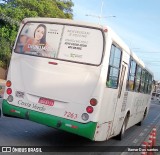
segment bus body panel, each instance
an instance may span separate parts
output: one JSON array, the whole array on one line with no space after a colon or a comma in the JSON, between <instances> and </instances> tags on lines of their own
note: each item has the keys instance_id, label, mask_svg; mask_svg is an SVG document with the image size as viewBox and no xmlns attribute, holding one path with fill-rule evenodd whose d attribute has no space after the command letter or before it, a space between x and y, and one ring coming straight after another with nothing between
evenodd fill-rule
<instances>
[{"instance_id":1,"label":"bus body panel","mask_svg":"<svg viewBox=\"0 0 160 155\"><path fill-rule=\"evenodd\" d=\"M128 113L130 114L128 120L128 122L126 128L127 129L143 120L144 118L145 109L147 108L148 111L150 99L150 94L145 94L127 91L126 92L127 81L129 69L129 64L130 56L127 51L123 51L122 59L122 63L126 68L123 83L121 94L120 98L118 98L119 87L116 89L112 89L105 87L103 92L100 112L99 119L96 130L94 140L99 141L103 141L115 136L119 134L121 130L124 120ZM110 47L112 43L116 43L115 42L119 45L121 45L122 44L115 39L112 40L111 36L109 35L108 39L105 39L111 44L107 45ZM104 57L103 67L108 68L107 58L109 58L108 54L105 59ZM104 87L106 84L107 74L105 77ZM106 49L106 53L109 52ZM121 73L122 69L120 72L121 77ZM105 75L103 72L103 76Z\"/></svg>"},{"instance_id":2,"label":"bus body panel","mask_svg":"<svg viewBox=\"0 0 160 155\"><path fill-rule=\"evenodd\" d=\"M75 121L69 120L64 118L51 115L50 115L43 113L31 110L28 110L28 109L15 106L11 105L5 100L3 100L3 104L2 109L3 107L3 112L7 117L7 115L9 116L16 117L24 119L28 119L28 120L32 121L49 126L54 128L59 129L72 133L82 136L89 139L93 140L96 127L97 123L93 122L84 123L80 123Z\"/></svg>"},{"instance_id":3,"label":"bus body panel","mask_svg":"<svg viewBox=\"0 0 160 155\"><path fill-rule=\"evenodd\" d=\"M104 91L101 109L101 115L99 116L100 120L98 123L100 127L99 128L99 134L100 135L96 134L96 140L105 140L110 138L111 137L115 136L120 132L124 118L126 114L126 110L124 110L123 99L124 101L124 94L126 90L126 80L123 80L121 94L119 98L118 99L119 88L117 89L113 89L105 87L104 90ZM126 62L125 66L126 68L125 70L124 77L122 78L126 79L128 74L128 67L127 63L129 62L129 55L125 52L123 52L122 58L122 62L124 61ZM113 41L112 42L110 41L111 45ZM120 70L120 74L121 76L121 72ZM107 78L108 77L106 77L105 82ZM106 68L108 67L106 66L105 66ZM113 104L110 104L111 103Z\"/></svg>"},{"instance_id":4,"label":"bus body panel","mask_svg":"<svg viewBox=\"0 0 160 155\"><path fill-rule=\"evenodd\" d=\"M58 65L54 66L47 64L49 60L45 59L38 62L34 57L17 55L18 54L13 54L12 58L11 67L9 71L11 76L8 75L8 80L12 81L12 94L14 94L14 102L9 103L23 108L31 109L29 110L34 110L52 115L66 118L78 121L87 123L81 119L81 116L86 110L87 105L89 105L90 99L95 96L92 96L95 89L99 80L99 76L101 69L100 67L87 66L76 64L74 66L69 64L71 62L63 62L57 61ZM49 104L39 103L41 97L46 99L53 100L53 103ZM93 114L93 117L91 113L90 118L92 121L96 121L97 119ZM19 95L17 98L17 93L23 93L24 95L20 97ZM72 113L74 116L69 117L67 113ZM18 58L21 61L17 61L14 57ZM4 97L7 98L7 95Z\"/></svg>"},{"instance_id":5,"label":"bus body panel","mask_svg":"<svg viewBox=\"0 0 160 155\"><path fill-rule=\"evenodd\" d=\"M127 128L131 127L132 126L134 125L132 124L136 124L142 120L143 120L145 110L147 109L147 113L149 109L150 99L150 95L144 94L142 94L131 92L129 93L128 94L127 104L128 109L132 109L130 110L131 114L130 112L130 118L128 122Z\"/></svg>"},{"instance_id":6,"label":"bus body panel","mask_svg":"<svg viewBox=\"0 0 160 155\"><path fill-rule=\"evenodd\" d=\"M87 101L89 97L91 97L97 83L99 79L100 69L99 67L85 66L79 65L77 64L73 65L69 62L64 62L56 61L58 65L51 65L47 62L51 61L55 61L54 60L42 59L40 60L34 57L28 56L24 56L15 54L15 57L19 57L20 61L18 62L13 58L12 63L11 61L12 68L11 72L12 76L16 75L11 79L14 84L16 91L18 89L22 90L28 94L39 96L66 102L75 102L81 104L82 104ZM17 81L16 76L21 77L21 82ZM20 67L15 67L18 66ZM16 73L18 74L13 74Z\"/></svg>"}]
</instances>

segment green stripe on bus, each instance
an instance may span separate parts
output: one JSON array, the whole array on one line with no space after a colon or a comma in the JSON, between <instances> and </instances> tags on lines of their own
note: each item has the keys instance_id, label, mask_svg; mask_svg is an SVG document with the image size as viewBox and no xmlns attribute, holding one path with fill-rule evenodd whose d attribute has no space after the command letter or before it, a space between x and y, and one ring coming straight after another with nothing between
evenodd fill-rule
<instances>
[{"instance_id":1,"label":"green stripe on bus","mask_svg":"<svg viewBox=\"0 0 160 155\"><path fill-rule=\"evenodd\" d=\"M3 100L2 108L3 114L15 117L26 119L28 119L35 122L45 125L55 128L59 129L72 133L88 138L92 140L94 139L94 136L96 128L97 123L95 122L84 123L80 123L75 121L70 120L55 116L31 110L11 105L5 100Z\"/></svg>"}]
</instances>

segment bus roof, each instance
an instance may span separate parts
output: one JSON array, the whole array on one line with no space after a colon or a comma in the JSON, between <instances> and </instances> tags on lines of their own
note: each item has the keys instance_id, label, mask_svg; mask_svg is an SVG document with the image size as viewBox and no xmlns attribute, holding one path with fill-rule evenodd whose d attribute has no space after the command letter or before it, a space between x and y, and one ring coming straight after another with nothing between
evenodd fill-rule
<instances>
[{"instance_id":1,"label":"bus roof","mask_svg":"<svg viewBox=\"0 0 160 155\"><path fill-rule=\"evenodd\" d=\"M98 24L90 23L89 22L77 21L70 19L53 18L35 17L37 18L27 18L23 19L22 23L25 23L31 21L36 22L40 22L38 21L42 22L57 23L65 24L78 25L83 26L96 28L103 29L103 26Z\"/></svg>"}]
</instances>

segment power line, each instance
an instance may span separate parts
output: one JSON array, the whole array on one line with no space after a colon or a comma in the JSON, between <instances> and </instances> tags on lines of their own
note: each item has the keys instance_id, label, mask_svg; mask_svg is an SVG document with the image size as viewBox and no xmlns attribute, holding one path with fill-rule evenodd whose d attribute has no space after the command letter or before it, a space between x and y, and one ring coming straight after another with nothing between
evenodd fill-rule
<instances>
[{"instance_id":1,"label":"power line","mask_svg":"<svg viewBox=\"0 0 160 155\"><path fill-rule=\"evenodd\" d=\"M151 52L139 51L135 51L135 53L155 53L160 54L160 51L158 52L155 51Z\"/></svg>"},{"instance_id":2,"label":"power line","mask_svg":"<svg viewBox=\"0 0 160 155\"><path fill-rule=\"evenodd\" d=\"M88 16L95 17L99 19L99 25L100 23L102 18L115 17L117 17L113 15L107 16L102 16L102 13L104 4L103 0L101 2L101 4L100 15L86 14L86 16Z\"/></svg>"}]
</instances>

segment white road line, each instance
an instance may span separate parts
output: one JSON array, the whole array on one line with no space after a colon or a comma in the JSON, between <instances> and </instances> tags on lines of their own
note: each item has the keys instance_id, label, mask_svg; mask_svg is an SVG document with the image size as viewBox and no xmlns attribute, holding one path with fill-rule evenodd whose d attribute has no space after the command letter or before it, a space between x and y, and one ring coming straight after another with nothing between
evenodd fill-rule
<instances>
[{"instance_id":1,"label":"white road line","mask_svg":"<svg viewBox=\"0 0 160 155\"><path fill-rule=\"evenodd\" d=\"M136 144L136 143L140 140L136 139L132 142Z\"/></svg>"},{"instance_id":2,"label":"white road line","mask_svg":"<svg viewBox=\"0 0 160 155\"><path fill-rule=\"evenodd\" d=\"M139 136L143 136L144 134L142 131Z\"/></svg>"},{"instance_id":3,"label":"white road line","mask_svg":"<svg viewBox=\"0 0 160 155\"><path fill-rule=\"evenodd\" d=\"M121 155L128 155L128 152L122 152Z\"/></svg>"},{"instance_id":4,"label":"white road line","mask_svg":"<svg viewBox=\"0 0 160 155\"><path fill-rule=\"evenodd\" d=\"M145 127L144 131L148 131L147 127L146 129Z\"/></svg>"}]
</instances>

